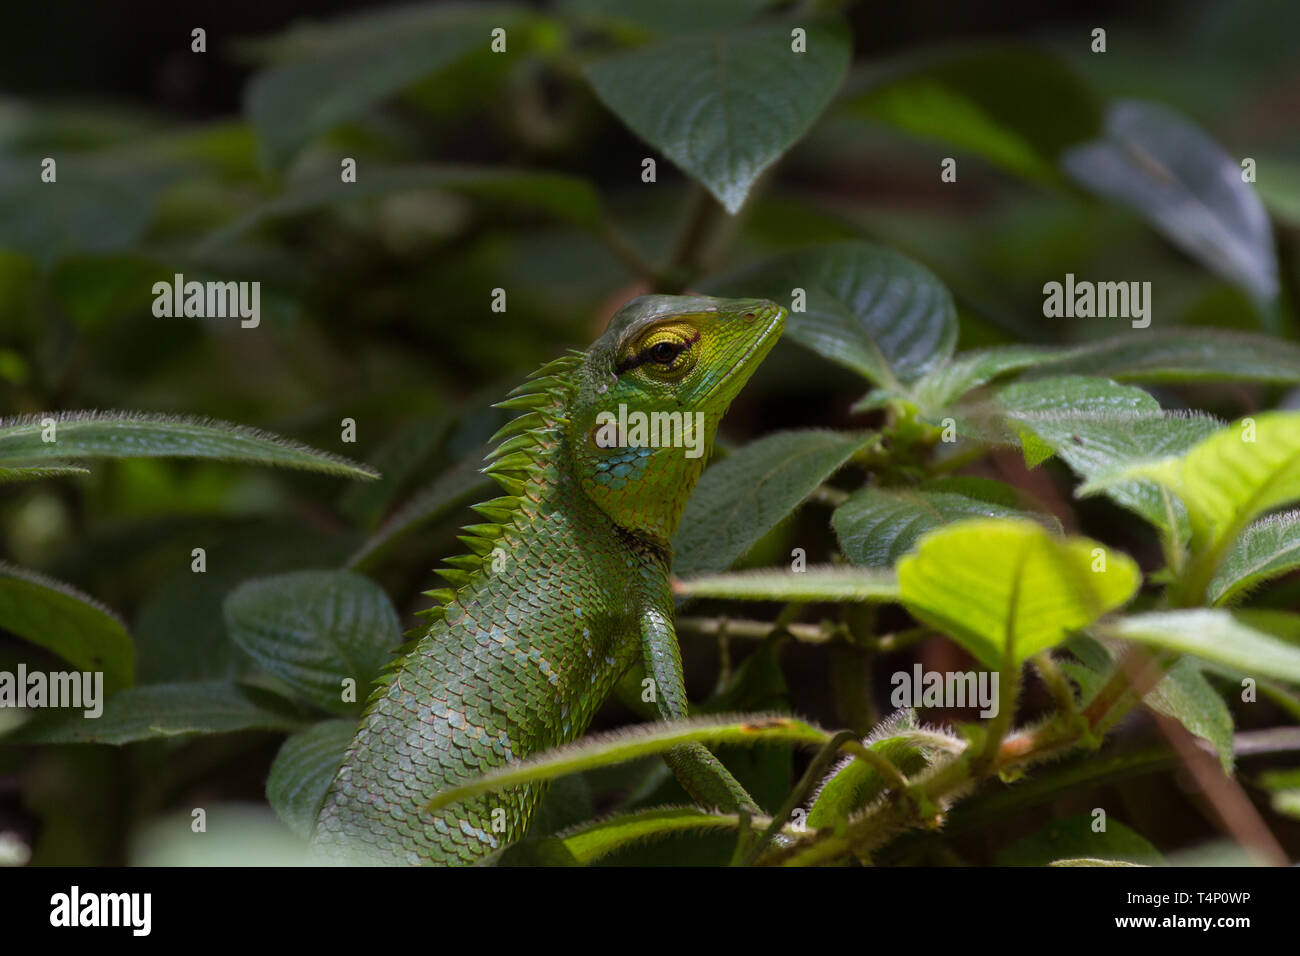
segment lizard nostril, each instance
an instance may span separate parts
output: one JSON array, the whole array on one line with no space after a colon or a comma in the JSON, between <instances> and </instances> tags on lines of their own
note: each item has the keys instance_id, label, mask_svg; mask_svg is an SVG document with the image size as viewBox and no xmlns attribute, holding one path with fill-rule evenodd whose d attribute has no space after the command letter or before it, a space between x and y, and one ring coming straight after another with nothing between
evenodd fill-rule
<instances>
[{"instance_id":1,"label":"lizard nostril","mask_svg":"<svg viewBox=\"0 0 1300 956\"><path fill-rule=\"evenodd\" d=\"M742 316L743 320L747 322L752 322L757 318L756 313L751 311L746 313Z\"/></svg>"}]
</instances>

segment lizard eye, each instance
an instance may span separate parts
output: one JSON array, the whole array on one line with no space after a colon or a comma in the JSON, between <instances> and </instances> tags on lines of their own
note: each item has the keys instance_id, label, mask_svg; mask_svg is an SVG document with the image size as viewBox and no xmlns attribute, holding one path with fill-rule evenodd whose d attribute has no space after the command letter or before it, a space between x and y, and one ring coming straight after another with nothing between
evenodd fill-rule
<instances>
[{"instance_id":1,"label":"lizard eye","mask_svg":"<svg viewBox=\"0 0 1300 956\"><path fill-rule=\"evenodd\" d=\"M648 356L652 361L664 365L670 365L685 347L684 343L672 341L662 341L653 345L648 351Z\"/></svg>"}]
</instances>

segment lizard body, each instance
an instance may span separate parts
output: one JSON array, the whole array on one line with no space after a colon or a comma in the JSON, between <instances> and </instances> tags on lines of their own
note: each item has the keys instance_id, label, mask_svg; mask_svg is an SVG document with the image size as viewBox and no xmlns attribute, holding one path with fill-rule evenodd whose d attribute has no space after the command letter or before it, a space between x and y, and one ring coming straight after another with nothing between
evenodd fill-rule
<instances>
[{"instance_id":1,"label":"lizard body","mask_svg":"<svg viewBox=\"0 0 1300 956\"><path fill-rule=\"evenodd\" d=\"M436 792L503 764L580 737L619 677L639 659L656 683L658 710L665 717L686 716L686 699L672 621L670 538L704 465L721 415L780 334L785 312L768 301L644 295L622 307L602 337L585 353L572 353L545 366L501 404L523 413L501 430L487 470L507 494L476 507L487 523L466 527L469 553L439 571L451 587L430 593L440 604L426 613L431 624L382 677L318 815L312 843L325 860L425 864L470 864L523 835L542 792L534 784L490 793L430 814L423 809ZM693 796L712 805L753 808L748 796L706 749L675 750L668 761ZM623 413L679 413L679 421L702 424L688 448L637 443L634 430L610 445L610 418Z\"/></svg>"}]
</instances>

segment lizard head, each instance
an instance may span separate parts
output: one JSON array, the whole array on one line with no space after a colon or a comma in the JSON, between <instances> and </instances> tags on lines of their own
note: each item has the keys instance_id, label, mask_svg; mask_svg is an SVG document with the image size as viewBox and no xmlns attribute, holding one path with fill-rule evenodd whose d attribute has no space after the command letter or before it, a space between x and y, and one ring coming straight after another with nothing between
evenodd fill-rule
<instances>
[{"instance_id":1,"label":"lizard head","mask_svg":"<svg viewBox=\"0 0 1300 956\"><path fill-rule=\"evenodd\" d=\"M652 295L631 299L612 319L606 332L587 352L570 421L575 472L585 493L621 528L666 545L678 523L687 500L708 459L720 417L781 334L787 311L768 300Z\"/></svg>"}]
</instances>

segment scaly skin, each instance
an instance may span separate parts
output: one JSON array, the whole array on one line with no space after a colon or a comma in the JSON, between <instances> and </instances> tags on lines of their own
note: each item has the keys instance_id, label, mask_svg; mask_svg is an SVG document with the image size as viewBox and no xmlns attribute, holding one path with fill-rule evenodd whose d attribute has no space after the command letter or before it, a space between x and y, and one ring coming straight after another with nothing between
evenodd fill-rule
<instances>
[{"instance_id":1,"label":"scaly skin","mask_svg":"<svg viewBox=\"0 0 1300 956\"><path fill-rule=\"evenodd\" d=\"M686 716L686 701L672 621L670 538L709 454L720 416L779 336L786 313L766 301L645 295L626 304L594 346L545 367L501 405L525 411L497 435L505 438L488 469L508 494L478 507L490 523L467 527L470 555L448 561L448 589L429 593L440 601L428 629L382 679L318 815L313 840L319 858L342 862L470 864L523 835L543 790L535 785L494 792L429 814L423 809L437 792L501 765L580 737L621 674L639 659L656 682L659 711L665 717ZM617 414L621 403L633 412L703 412L702 455L690 458L683 447L600 447L602 412ZM696 747L675 751L668 761L691 794L708 805L754 809L751 799L705 749Z\"/></svg>"}]
</instances>

